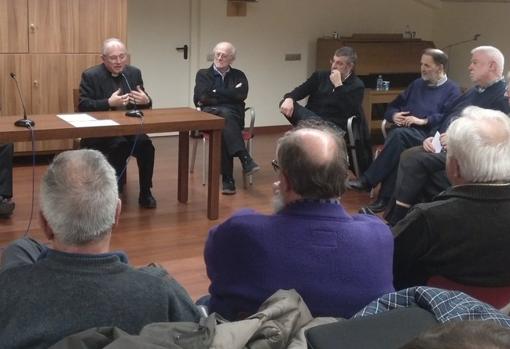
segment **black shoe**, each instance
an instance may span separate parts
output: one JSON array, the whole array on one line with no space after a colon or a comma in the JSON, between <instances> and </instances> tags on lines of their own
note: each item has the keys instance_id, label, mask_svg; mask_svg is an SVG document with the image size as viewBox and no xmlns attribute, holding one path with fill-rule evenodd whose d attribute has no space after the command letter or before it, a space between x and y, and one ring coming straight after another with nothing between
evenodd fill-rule
<instances>
[{"instance_id":1,"label":"black shoe","mask_svg":"<svg viewBox=\"0 0 510 349\"><path fill-rule=\"evenodd\" d=\"M347 185L347 186L349 189L353 189L357 191L364 191L368 192L371 189L369 185L363 177L361 177L355 180L348 180Z\"/></svg>"},{"instance_id":2,"label":"black shoe","mask_svg":"<svg viewBox=\"0 0 510 349\"><path fill-rule=\"evenodd\" d=\"M222 182L222 194L225 195L234 195L236 192L235 182L234 182L233 178L224 178Z\"/></svg>"},{"instance_id":3,"label":"black shoe","mask_svg":"<svg viewBox=\"0 0 510 349\"><path fill-rule=\"evenodd\" d=\"M149 209L153 209L157 207L157 202L156 200L151 193L147 193L149 194L140 194L138 202L139 202L140 207Z\"/></svg>"},{"instance_id":4,"label":"black shoe","mask_svg":"<svg viewBox=\"0 0 510 349\"><path fill-rule=\"evenodd\" d=\"M243 159L241 159L241 162L243 170L243 174L246 175L251 175L260 170L260 166L256 163L255 162L251 157L248 156Z\"/></svg>"},{"instance_id":5,"label":"black shoe","mask_svg":"<svg viewBox=\"0 0 510 349\"><path fill-rule=\"evenodd\" d=\"M0 218L9 218L12 214L14 210L15 206L15 203L9 199L8 198L4 198L0 196Z\"/></svg>"},{"instance_id":6,"label":"black shoe","mask_svg":"<svg viewBox=\"0 0 510 349\"><path fill-rule=\"evenodd\" d=\"M383 212L385 210L388 203L388 200L382 198L378 198L378 199L366 207L375 213Z\"/></svg>"}]
</instances>

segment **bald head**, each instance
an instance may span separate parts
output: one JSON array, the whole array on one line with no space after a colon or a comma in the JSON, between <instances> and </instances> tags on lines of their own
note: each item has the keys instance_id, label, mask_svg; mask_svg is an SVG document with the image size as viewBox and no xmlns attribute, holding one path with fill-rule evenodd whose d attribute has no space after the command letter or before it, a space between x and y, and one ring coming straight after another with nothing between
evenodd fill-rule
<instances>
[{"instance_id":1,"label":"bald head","mask_svg":"<svg viewBox=\"0 0 510 349\"><path fill-rule=\"evenodd\" d=\"M337 198L344 192L348 166L345 143L342 136L335 130L323 124L318 125L304 125L287 133L278 141L277 154L282 173L286 176L293 191L302 197L313 199L326 199Z\"/></svg>"},{"instance_id":2,"label":"bald head","mask_svg":"<svg viewBox=\"0 0 510 349\"><path fill-rule=\"evenodd\" d=\"M337 146L333 137L330 133L318 130L318 129L305 128L296 131L293 135L297 138L298 142L302 144L303 150L310 162L320 166L331 162L337 151Z\"/></svg>"},{"instance_id":3,"label":"bald head","mask_svg":"<svg viewBox=\"0 0 510 349\"><path fill-rule=\"evenodd\" d=\"M502 112L472 106L465 109L460 117L452 123L448 129L448 149L447 156L449 160L454 159L458 164L460 175L465 182L476 183L501 183L510 181L510 118Z\"/></svg>"}]
</instances>

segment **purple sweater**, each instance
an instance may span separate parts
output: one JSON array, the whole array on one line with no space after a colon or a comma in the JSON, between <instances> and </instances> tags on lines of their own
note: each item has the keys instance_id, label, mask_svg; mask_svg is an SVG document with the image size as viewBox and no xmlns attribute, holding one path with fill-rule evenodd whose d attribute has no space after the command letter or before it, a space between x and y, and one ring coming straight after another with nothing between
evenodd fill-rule
<instances>
[{"instance_id":1,"label":"purple sweater","mask_svg":"<svg viewBox=\"0 0 510 349\"><path fill-rule=\"evenodd\" d=\"M385 117L388 121L393 122L392 118L394 113L402 111L407 111L419 118L428 118L427 128L431 129L440 124L445 116L445 112L461 93L460 89L456 83L448 79L445 83L437 87L428 86L428 83L421 78L412 82L405 91L402 92L394 101L389 104L385 113Z\"/></svg>"},{"instance_id":2,"label":"purple sweater","mask_svg":"<svg viewBox=\"0 0 510 349\"><path fill-rule=\"evenodd\" d=\"M364 215L349 216L339 204L311 202L300 202L289 205L276 215L263 215L248 209L241 210L223 223L211 229L205 248L205 261L211 284L209 290L211 295L210 310L232 320L255 313L262 302L279 289L295 289L301 295L314 316L331 316L348 318L377 297L394 290L392 283L393 238L389 228L376 217Z\"/></svg>"}]
</instances>

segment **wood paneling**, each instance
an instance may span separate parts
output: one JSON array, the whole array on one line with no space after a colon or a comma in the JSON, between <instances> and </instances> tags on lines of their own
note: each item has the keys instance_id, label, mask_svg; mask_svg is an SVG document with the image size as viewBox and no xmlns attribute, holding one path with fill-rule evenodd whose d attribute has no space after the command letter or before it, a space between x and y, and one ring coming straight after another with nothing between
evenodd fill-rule
<instances>
[{"instance_id":1,"label":"wood paneling","mask_svg":"<svg viewBox=\"0 0 510 349\"><path fill-rule=\"evenodd\" d=\"M91 53L99 51L104 40L109 37L117 37L125 41L127 28L127 0L29 0L30 52L35 53Z\"/></svg>"},{"instance_id":2,"label":"wood paneling","mask_svg":"<svg viewBox=\"0 0 510 349\"><path fill-rule=\"evenodd\" d=\"M0 53L24 53L28 52L28 24L27 20L28 16L27 0L0 0Z\"/></svg>"},{"instance_id":3,"label":"wood paneling","mask_svg":"<svg viewBox=\"0 0 510 349\"><path fill-rule=\"evenodd\" d=\"M23 54L2 54L0 57L0 117L3 115L23 115L23 111L21 103L15 83L9 73L15 73L28 113L31 113L31 71L30 56Z\"/></svg>"}]
</instances>

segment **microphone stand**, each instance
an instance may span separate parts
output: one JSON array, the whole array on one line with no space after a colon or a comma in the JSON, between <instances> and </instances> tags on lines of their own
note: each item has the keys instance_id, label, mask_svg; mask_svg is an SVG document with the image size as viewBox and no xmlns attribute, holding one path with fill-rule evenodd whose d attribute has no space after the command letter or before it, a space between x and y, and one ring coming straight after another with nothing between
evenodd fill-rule
<instances>
[{"instance_id":1,"label":"microphone stand","mask_svg":"<svg viewBox=\"0 0 510 349\"><path fill-rule=\"evenodd\" d=\"M140 117L140 118L144 116L144 113L140 110L139 110L135 99L133 99L133 101L134 109L126 111L125 115L129 117ZM125 73L121 73L121 74L125 81L129 89L130 93L132 92L132 89L130 85L128 80L124 74Z\"/></svg>"},{"instance_id":2,"label":"microphone stand","mask_svg":"<svg viewBox=\"0 0 510 349\"><path fill-rule=\"evenodd\" d=\"M23 110L23 119L18 119L20 120L15 121L14 125L18 127L22 127L29 128L35 126L35 122L34 121L27 118L26 108L23 100L21 91L15 74L11 72L10 76L15 82L22 106Z\"/></svg>"},{"instance_id":3,"label":"microphone stand","mask_svg":"<svg viewBox=\"0 0 510 349\"><path fill-rule=\"evenodd\" d=\"M475 34L472 39L464 40L450 44L441 49L444 51L446 50L448 52L449 60L450 62L451 60L450 49L453 47L466 43L471 42L477 41L481 34ZM449 72L450 64L448 64L448 68L447 69L449 74Z\"/></svg>"}]
</instances>

